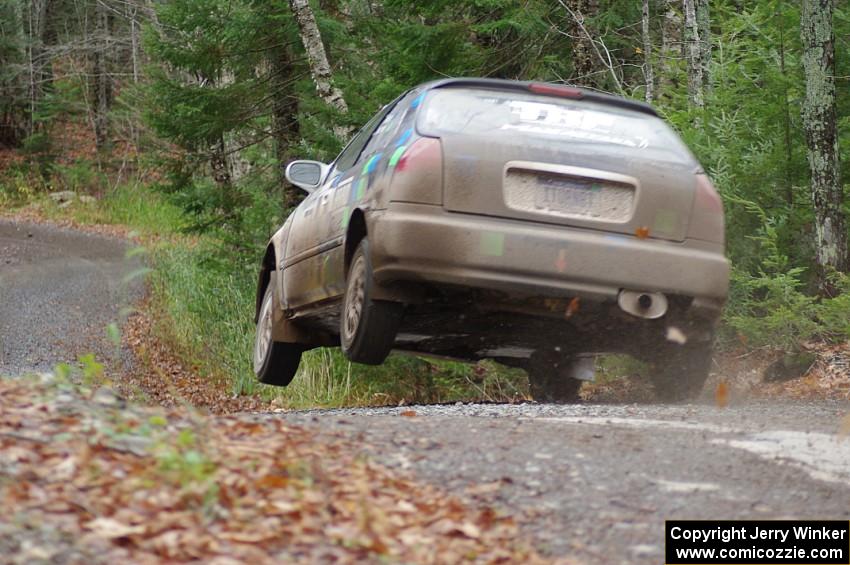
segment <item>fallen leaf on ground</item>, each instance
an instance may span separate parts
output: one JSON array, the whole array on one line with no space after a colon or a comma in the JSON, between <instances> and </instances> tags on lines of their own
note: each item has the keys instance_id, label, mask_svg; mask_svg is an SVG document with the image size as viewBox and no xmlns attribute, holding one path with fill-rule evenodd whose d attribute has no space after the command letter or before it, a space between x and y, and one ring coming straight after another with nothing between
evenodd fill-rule
<instances>
[{"instance_id":1,"label":"fallen leaf on ground","mask_svg":"<svg viewBox=\"0 0 850 565\"><path fill-rule=\"evenodd\" d=\"M89 530L95 535L105 538L112 539L120 538L143 533L145 532L145 526L130 526L113 519L106 517L101 517L87 523L84 527Z\"/></svg>"}]
</instances>

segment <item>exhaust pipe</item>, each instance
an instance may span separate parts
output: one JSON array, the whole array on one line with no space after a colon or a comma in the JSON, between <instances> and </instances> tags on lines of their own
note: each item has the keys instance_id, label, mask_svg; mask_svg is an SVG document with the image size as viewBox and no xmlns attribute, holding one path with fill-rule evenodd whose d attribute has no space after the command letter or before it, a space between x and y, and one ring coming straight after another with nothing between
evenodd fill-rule
<instances>
[{"instance_id":1,"label":"exhaust pipe","mask_svg":"<svg viewBox=\"0 0 850 565\"><path fill-rule=\"evenodd\" d=\"M654 292L625 290L621 290L618 297L618 304L623 311L640 318L649 319L656 319L665 315L668 308L668 302L665 294Z\"/></svg>"}]
</instances>

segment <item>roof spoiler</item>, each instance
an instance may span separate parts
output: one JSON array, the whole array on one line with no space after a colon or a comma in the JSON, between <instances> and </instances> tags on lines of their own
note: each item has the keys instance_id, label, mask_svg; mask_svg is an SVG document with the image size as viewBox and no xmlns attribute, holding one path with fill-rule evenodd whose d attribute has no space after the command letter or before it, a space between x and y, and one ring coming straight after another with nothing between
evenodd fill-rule
<instances>
[{"instance_id":1,"label":"roof spoiler","mask_svg":"<svg viewBox=\"0 0 850 565\"><path fill-rule=\"evenodd\" d=\"M658 117L657 112L653 107L646 103L622 97L591 91L578 87L554 83L536 82L481 78L450 78L426 84L426 88L432 89L452 87L463 87L488 88L529 92L539 95L589 101L619 107Z\"/></svg>"}]
</instances>

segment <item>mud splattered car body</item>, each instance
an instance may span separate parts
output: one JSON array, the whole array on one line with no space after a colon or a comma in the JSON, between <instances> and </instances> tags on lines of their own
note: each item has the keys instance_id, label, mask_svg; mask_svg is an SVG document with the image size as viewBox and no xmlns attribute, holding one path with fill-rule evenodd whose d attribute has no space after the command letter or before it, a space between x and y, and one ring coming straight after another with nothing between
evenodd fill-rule
<instances>
[{"instance_id":1,"label":"mud splattered car body","mask_svg":"<svg viewBox=\"0 0 850 565\"><path fill-rule=\"evenodd\" d=\"M379 364L391 348L472 361L487 358L529 369L537 395L560 400L574 393L575 360L593 352L621 352L668 365L656 388L670 399L692 394L703 382L714 328L728 291L729 264L725 256L722 201L694 157L651 107L641 103L557 85L481 79L448 79L416 87L382 109L353 139L331 166L305 161L289 165L289 180L311 192L270 241L262 267L257 298L258 336L254 366L261 381L288 384L293 363L266 372L275 347L290 361L308 347L340 344L352 360Z\"/></svg>"}]
</instances>

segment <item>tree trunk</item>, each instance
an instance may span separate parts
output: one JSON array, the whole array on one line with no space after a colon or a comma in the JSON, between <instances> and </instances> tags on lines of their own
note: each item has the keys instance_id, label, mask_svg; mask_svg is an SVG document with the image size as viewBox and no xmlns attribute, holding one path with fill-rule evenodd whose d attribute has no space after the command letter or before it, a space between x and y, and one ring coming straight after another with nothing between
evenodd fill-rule
<instances>
[{"instance_id":1,"label":"tree trunk","mask_svg":"<svg viewBox=\"0 0 850 565\"><path fill-rule=\"evenodd\" d=\"M598 8L598 2L594 0L566 0L570 17L568 29L569 35L572 41L574 83L595 86L599 84L597 57L594 51L592 32L589 26L588 18L593 16Z\"/></svg>"},{"instance_id":2,"label":"tree trunk","mask_svg":"<svg viewBox=\"0 0 850 565\"><path fill-rule=\"evenodd\" d=\"M48 65L48 56L45 47L45 38L47 27L47 13L49 6L49 0L31 0L28 13L27 30L29 38L29 46L27 51L28 65L28 85L29 117L27 131L28 136L34 133L39 129L39 123L37 118L44 92L45 84L51 73L44 72Z\"/></svg>"},{"instance_id":3,"label":"tree trunk","mask_svg":"<svg viewBox=\"0 0 850 565\"><path fill-rule=\"evenodd\" d=\"M791 137L791 118L788 82L788 78L786 70L785 24L783 10L783 2L780 0L777 4L777 13L779 21L779 50L780 72L782 77L783 95L783 125L785 160L784 166L785 188L785 199L788 206L793 208L794 204L794 196L793 183L791 173L791 166L793 162L793 151Z\"/></svg>"},{"instance_id":4,"label":"tree trunk","mask_svg":"<svg viewBox=\"0 0 850 565\"><path fill-rule=\"evenodd\" d=\"M92 71L92 105L95 140L97 150L102 150L108 142L109 118L108 114L112 103L112 86L109 74L108 59L111 47L110 42L110 30L109 21L110 17L108 9L104 4L105 0L98 0L95 6L95 25L94 50L91 57Z\"/></svg>"},{"instance_id":5,"label":"tree trunk","mask_svg":"<svg viewBox=\"0 0 850 565\"><path fill-rule=\"evenodd\" d=\"M662 29L661 70L659 83L661 94L674 90L678 87L677 74L677 61L683 57L682 40L682 18L678 8L682 5L680 0L663 0L664 10L664 17Z\"/></svg>"},{"instance_id":6,"label":"tree trunk","mask_svg":"<svg viewBox=\"0 0 850 565\"><path fill-rule=\"evenodd\" d=\"M234 196L233 184L234 180L233 169L231 161L234 156L233 147L228 147L228 139L229 131L212 141L209 150L209 163L211 168L213 180L221 194L222 207L225 217L232 217L236 208L236 200ZM214 85L227 77L226 73L222 73L223 76L219 77L218 81L214 80L209 81Z\"/></svg>"},{"instance_id":7,"label":"tree trunk","mask_svg":"<svg viewBox=\"0 0 850 565\"><path fill-rule=\"evenodd\" d=\"M148 21L157 33L161 33L162 29L158 16L154 0L140 0Z\"/></svg>"},{"instance_id":8,"label":"tree trunk","mask_svg":"<svg viewBox=\"0 0 850 565\"><path fill-rule=\"evenodd\" d=\"M711 32L711 25L709 5L709 0L696 0L696 18L699 37L700 53L700 60L702 71L703 86L705 90L710 92L711 88L710 79L710 66L712 55Z\"/></svg>"},{"instance_id":9,"label":"tree trunk","mask_svg":"<svg viewBox=\"0 0 850 565\"><path fill-rule=\"evenodd\" d=\"M802 57L806 86L806 93L802 111L803 123L806 137L811 175L811 188L815 220L816 242L816 258L819 269L820 285L822 293L831 293L831 289L826 276L831 268L845 273L848 268L848 257L846 225L842 207L844 196L840 176L835 97L835 41L833 27L833 14L835 5L833 0L803 0L801 20Z\"/></svg>"},{"instance_id":10,"label":"tree trunk","mask_svg":"<svg viewBox=\"0 0 850 565\"><path fill-rule=\"evenodd\" d=\"M124 3L124 16L128 23L129 27L130 51L130 60L132 71L133 84L138 85L140 78L142 61L141 60L142 53L141 48L141 24L140 19L139 6L136 0L131 0ZM135 116L127 121L130 138L138 154L140 142L139 128Z\"/></svg>"},{"instance_id":11,"label":"tree trunk","mask_svg":"<svg viewBox=\"0 0 850 565\"><path fill-rule=\"evenodd\" d=\"M293 208L300 202L302 193L299 189L290 185L285 177L285 168L291 158L290 147L297 140L299 133L299 126L297 118L298 106L298 99L293 87L293 79L294 71L291 53L287 47L283 47L270 53L273 90L272 109L272 124L279 170L280 185L283 189L283 204L285 209Z\"/></svg>"},{"instance_id":12,"label":"tree trunk","mask_svg":"<svg viewBox=\"0 0 850 565\"><path fill-rule=\"evenodd\" d=\"M139 83L141 59L140 61L141 37L141 31L139 23L137 20L138 14L138 6L129 2L126 6L126 14L130 27L131 54L132 72L134 85Z\"/></svg>"},{"instance_id":13,"label":"tree trunk","mask_svg":"<svg viewBox=\"0 0 850 565\"><path fill-rule=\"evenodd\" d=\"M16 147L26 135L29 126L28 107L29 77L23 65L27 52L25 47L27 43L25 28L24 6L16 0L3 6L4 10L0 14L5 20L0 22L0 33L7 38L8 46L4 58L0 60L0 149L7 147Z\"/></svg>"},{"instance_id":14,"label":"tree trunk","mask_svg":"<svg viewBox=\"0 0 850 565\"><path fill-rule=\"evenodd\" d=\"M704 107L703 70L699 29L697 17L696 3L700 0L684 0L683 6L684 14L684 36L688 74L688 92L689 102L693 107Z\"/></svg>"},{"instance_id":15,"label":"tree trunk","mask_svg":"<svg viewBox=\"0 0 850 565\"><path fill-rule=\"evenodd\" d=\"M642 5L642 36L644 63L645 91L645 99L647 103L652 103L654 98L654 72L652 60L652 41L650 33L650 0L643 0Z\"/></svg>"},{"instance_id":16,"label":"tree trunk","mask_svg":"<svg viewBox=\"0 0 850 565\"><path fill-rule=\"evenodd\" d=\"M223 144L223 154L226 160L230 183L237 183L251 171L253 165L244 155L242 149L251 144L245 133L238 129L225 131L222 136L221 140ZM217 88L226 88L236 83L237 79L232 69L226 65L220 67L218 80L213 82Z\"/></svg>"},{"instance_id":17,"label":"tree trunk","mask_svg":"<svg viewBox=\"0 0 850 565\"><path fill-rule=\"evenodd\" d=\"M297 22L302 42L306 51L309 67L319 95L327 104L341 113L346 115L348 108L341 90L333 85L331 69L314 14L307 0L289 0L289 4ZM349 133L348 128L333 128L338 137L346 137Z\"/></svg>"},{"instance_id":18,"label":"tree trunk","mask_svg":"<svg viewBox=\"0 0 850 565\"><path fill-rule=\"evenodd\" d=\"M228 202L232 186L232 180L230 167L226 152L225 141L222 139L211 147L210 164L214 181L222 191L224 195L223 202ZM228 213L233 212L229 208Z\"/></svg>"}]
</instances>

